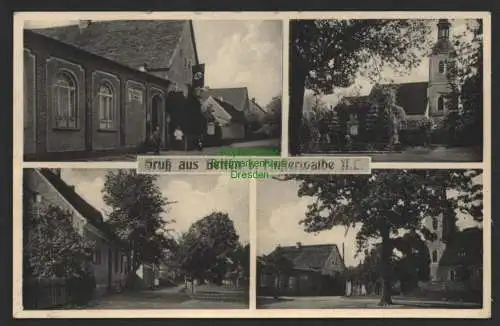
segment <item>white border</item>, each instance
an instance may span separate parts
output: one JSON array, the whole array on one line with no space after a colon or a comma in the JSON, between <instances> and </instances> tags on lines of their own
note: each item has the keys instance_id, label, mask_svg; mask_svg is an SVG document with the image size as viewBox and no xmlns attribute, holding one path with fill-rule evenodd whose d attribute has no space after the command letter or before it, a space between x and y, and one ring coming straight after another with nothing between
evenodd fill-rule
<instances>
[{"instance_id":1,"label":"white border","mask_svg":"<svg viewBox=\"0 0 500 326\"><path fill-rule=\"evenodd\" d=\"M13 295L13 314L15 318L140 318L209 318L213 317L226 318L259 318L263 317L276 318L282 317L313 318L327 317L334 318L370 318L374 317L393 318L487 318L491 316L491 148L491 22L490 12L458 12L442 11L440 12L209 12L205 13L179 12L146 13L130 12L111 13L107 12L34 12L14 13L14 104L13 125L17 127L22 120L23 95L22 91L23 25L25 20L136 19L142 20L147 19L238 20L283 20L283 81L282 104L284 109L282 113L282 156L288 156L288 122L288 39L288 19L365 19L370 18L389 19L436 19L444 17L452 19L483 19L484 72L484 154L482 163L372 163L372 169L381 168L397 169L406 168L455 169L462 168L469 169L474 168L483 169L484 209L484 254L483 258L484 274L483 309L472 310L452 309L425 309L425 314L419 309L307 309L255 310L255 303L251 303L250 309L246 310L80 310L42 311L23 311L21 306L22 284L21 272L22 268L22 222L20 216L22 205L21 199L22 187L22 167L97 168L137 168L137 162L96 162L50 163L22 162L23 128L14 128L13 160L14 166L13 176L14 206L13 230L14 234ZM252 259L252 279L255 274L255 210L251 211L250 232ZM250 201L255 206L255 182L250 182ZM255 291L250 297L255 299Z\"/></svg>"}]
</instances>

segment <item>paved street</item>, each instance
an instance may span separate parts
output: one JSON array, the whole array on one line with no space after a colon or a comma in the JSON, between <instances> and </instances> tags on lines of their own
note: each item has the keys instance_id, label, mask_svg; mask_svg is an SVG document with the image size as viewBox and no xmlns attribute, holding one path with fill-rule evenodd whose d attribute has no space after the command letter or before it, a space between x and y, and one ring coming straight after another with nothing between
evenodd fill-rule
<instances>
[{"instance_id":1,"label":"paved street","mask_svg":"<svg viewBox=\"0 0 500 326\"><path fill-rule=\"evenodd\" d=\"M373 162L477 162L482 161L482 153L480 149L476 148L463 147L457 148L448 148L440 146L433 148L426 148L420 147L408 148L401 152L365 153L356 153L348 154L336 152L306 154L302 154L302 156L327 156L331 155L344 156L371 156Z\"/></svg>"},{"instance_id":2,"label":"paved street","mask_svg":"<svg viewBox=\"0 0 500 326\"><path fill-rule=\"evenodd\" d=\"M248 297L243 290L230 289L226 289L219 287L199 286L194 294L188 293L184 290L184 286L182 285L176 287L147 291L109 295L95 300L83 309L249 309Z\"/></svg>"},{"instance_id":3,"label":"paved street","mask_svg":"<svg viewBox=\"0 0 500 326\"><path fill-rule=\"evenodd\" d=\"M369 308L373 309L380 308L378 305L379 297L349 297L335 296L333 297L280 297L278 300L270 297L261 297L257 299L257 308L262 309L334 309ZM437 308L460 309L480 309L482 305L474 303L453 302L441 301L428 301L420 299L397 297L393 297L393 305L386 307L390 309L399 308L409 309L407 308Z\"/></svg>"},{"instance_id":4,"label":"paved street","mask_svg":"<svg viewBox=\"0 0 500 326\"><path fill-rule=\"evenodd\" d=\"M160 155L173 156L213 156L218 155L222 156L226 153L233 152L238 155L243 156L253 156L250 149L254 148L258 155L263 156L279 156L279 148L281 140L279 139L268 139L264 140L234 143L226 146L210 147L203 148L202 151L195 150L191 151L164 151L160 153ZM109 155L76 160L77 161L135 161L137 155L133 154L119 154L117 155ZM146 155L152 155L152 153L147 153Z\"/></svg>"}]
</instances>

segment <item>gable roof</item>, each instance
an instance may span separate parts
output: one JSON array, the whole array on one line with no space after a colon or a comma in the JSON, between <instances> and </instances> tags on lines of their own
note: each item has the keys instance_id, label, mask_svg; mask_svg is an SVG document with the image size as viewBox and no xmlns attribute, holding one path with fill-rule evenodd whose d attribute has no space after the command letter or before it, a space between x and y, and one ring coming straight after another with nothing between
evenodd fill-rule
<instances>
[{"instance_id":1,"label":"gable roof","mask_svg":"<svg viewBox=\"0 0 500 326\"><path fill-rule=\"evenodd\" d=\"M448 243L442 256L439 263L440 266L455 266L459 265L474 266L482 266L483 238L481 229L477 228L469 228L455 234L453 240Z\"/></svg>"},{"instance_id":2,"label":"gable roof","mask_svg":"<svg viewBox=\"0 0 500 326\"><path fill-rule=\"evenodd\" d=\"M222 98L222 101L226 102L230 104L239 111L244 111L246 105L245 101L248 100L248 91L246 87L240 87L238 88L221 88L215 89L209 88L204 91L202 95L202 99L206 99L211 96L218 99Z\"/></svg>"},{"instance_id":3,"label":"gable roof","mask_svg":"<svg viewBox=\"0 0 500 326\"><path fill-rule=\"evenodd\" d=\"M262 107L256 102L254 101L250 101L250 105L254 106L256 108L262 112L263 113L267 113L269 112Z\"/></svg>"},{"instance_id":4,"label":"gable roof","mask_svg":"<svg viewBox=\"0 0 500 326\"><path fill-rule=\"evenodd\" d=\"M243 122L245 121L244 114L243 112L238 110L231 104L225 101L221 101L220 99L213 97L212 97L214 101L222 107L224 111L228 113L231 117L231 121L234 122Z\"/></svg>"},{"instance_id":5,"label":"gable roof","mask_svg":"<svg viewBox=\"0 0 500 326\"><path fill-rule=\"evenodd\" d=\"M321 271L330 255L335 250L337 254L339 253L337 245L333 244L326 244L324 245L311 245L289 246L276 248L270 255L282 255L293 263L294 269L298 270L313 271ZM344 265L343 258L339 255L341 261L336 263Z\"/></svg>"},{"instance_id":6,"label":"gable roof","mask_svg":"<svg viewBox=\"0 0 500 326\"><path fill-rule=\"evenodd\" d=\"M427 105L427 96L428 82L413 82L411 83L388 84L383 86L389 86L395 88L396 92L396 104L402 107L405 111L407 115L423 115L426 113ZM368 102L369 96L360 96L358 97L344 97L344 99L348 105L366 104Z\"/></svg>"},{"instance_id":7,"label":"gable roof","mask_svg":"<svg viewBox=\"0 0 500 326\"><path fill-rule=\"evenodd\" d=\"M188 21L184 20L116 20L112 21L94 21L81 31L79 25L74 25L41 29L33 29L32 31L54 39L135 69L145 64L152 68L162 68L167 66L181 38Z\"/></svg>"},{"instance_id":8,"label":"gable roof","mask_svg":"<svg viewBox=\"0 0 500 326\"><path fill-rule=\"evenodd\" d=\"M102 213L96 209L91 205L76 192L73 187L69 185L51 170L49 169L43 168L38 170L58 192L62 196L67 200L74 209L91 223L95 227L115 241L117 238L115 234L110 230L108 225L104 222Z\"/></svg>"}]
</instances>

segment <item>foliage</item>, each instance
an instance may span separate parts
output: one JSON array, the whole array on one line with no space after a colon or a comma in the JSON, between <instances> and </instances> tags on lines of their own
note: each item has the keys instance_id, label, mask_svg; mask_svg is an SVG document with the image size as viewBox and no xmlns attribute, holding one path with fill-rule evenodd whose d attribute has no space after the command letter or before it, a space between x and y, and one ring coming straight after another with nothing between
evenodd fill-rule
<instances>
[{"instance_id":1,"label":"foliage","mask_svg":"<svg viewBox=\"0 0 500 326\"><path fill-rule=\"evenodd\" d=\"M483 23L481 19L476 19L473 24L468 24L467 29L467 33L455 37L454 43L456 51L454 58L454 63L448 71L448 79L452 91L450 95L450 109L458 110L457 114L451 117L447 120L446 127L453 143L457 144L470 145L478 145L482 144L483 129L483 39ZM473 34L472 40L467 40L467 34Z\"/></svg>"},{"instance_id":2,"label":"foliage","mask_svg":"<svg viewBox=\"0 0 500 326\"><path fill-rule=\"evenodd\" d=\"M38 279L68 278L69 279L86 277L90 273L89 266L92 258L92 254L95 244L81 236L72 224L73 218L72 214L56 206L39 207L39 213L37 214L26 212L26 218L29 222L29 227L25 238L24 252L31 276Z\"/></svg>"},{"instance_id":3,"label":"foliage","mask_svg":"<svg viewBox=\"0 0 500 326\"><path fill-rule=\"evenodd\" d=\"M357 19L355 20L292 20L290 26L290 95L290 117L289 121L290 143L290 153L294 155L300 142L300 136L299 132L304 94L304 90L308 89L318 93L330 94L337 88L343 88L351 86L359 75L377 82L381 79L380 67L386 66L400 73L406 72L420 64L423 50L429 47L429 40L427 36L431 30L426 20L391 20Z\"/></svg>"},{"instance_id":4,"label":"foliage","mask_svg":"<svg viewBox=\"0 0 500 326\"><path fill-rule=\"evenodd\" d=\"M268 130L268 134L274 137L278 137L281 136L282 114L282 103L281 94L272 98L270 102L266 107L267 112L263 119L263 126Z\"/></svg>"},{"instance_id":5,"label":"foliage","mask_svg":"<svg viewBox=\"0 0 500 326\"><path fill-rule=\"evenodd\" d=\"M230 253L237 249L239 237L236 232L233 221L229 218L228 214L220 212L214 212L192 224L188 231L182 235L179 245L179 249L178 253L181 269L193 278L203 280L209 278L213 280L221 280L226 271L226 259Z\"/></svg>"},{"instance_id":6,"label":"foliage","mask_svg":"<svg viewBox=\"0 0 500 326\"><path fill-rule=\"evenodd\" d=\"M137 269L143 262L160 262L164 249L173 243L167 232L167 227L172 221L167 218L165 208L168 204L156 182L156 176L138 174L133 170L111 170L106 174L104 186L102 190L104 203L111 208L108 223L120 239L128 243L132 252L133 270Z\"/></svg>"},{"instance_id":7,"label":"foliage","mask_svg":"<svg viewBox=\"0 0 500 326\"><path fill-rule=\"evenodd\" d=\"M390 260L394 247L393 239L400 237L403 231L415 232L422 235L423 239L432 240L435 236L423 223L424 217L437 217L442 213L443 207L453 212L460 210L469 214L478 220L482 219L482 186L474 183L473 179L482 173L479 171L452 170L378 170L369 176L359 175L333 176L315 176L305 175L288 177L300 181L298 196L310 196L315 198L315 202L309 205L304 219L300 222L304 227L306 232L318 232L330 229L335 226L360 227L356 237L359 252L366 248L369 242L377 239L381 240L381 269L383 285L381 304L390 304ZM448 225L454 223L455 215L449 214L444 222ZM458 195L454 197L447 197L448 189L454 189Z\"/></svg>"}]
</instances>

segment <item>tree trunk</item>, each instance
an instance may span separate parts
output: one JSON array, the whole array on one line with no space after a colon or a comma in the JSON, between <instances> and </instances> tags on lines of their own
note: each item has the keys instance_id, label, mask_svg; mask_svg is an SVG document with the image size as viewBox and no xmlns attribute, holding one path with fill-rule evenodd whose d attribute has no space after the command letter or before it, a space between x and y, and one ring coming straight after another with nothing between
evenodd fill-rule
<instances>
[{"instance_id":1,"label":"tree trunk","mask_svg":"<svg viewBox=\"0 0 500 326\"><path fill-rule=\"evenodd\" d=\"M392 291L390 275L391 261L390 261L392 254L392 247L390 241L389 235L389 231L386 227L384 230L381 230L382 240L381 265L382 287L382 291L380 300L379 305L383 306L392 304L391 293Z\"/></svg>"},{"instance_id":2,"label":"tree trunk","mask_svg":"<svg viewBox=\"0 0 500 326\"><path fill-rule=\"evenodd\" d=\"M303 104L306 78L308 71L307 67L308 63L304 61L304 60L297 51L293 42L290 42L289 53L290 53L289 74L289 111L288 126L289 155L298 155L301 141L301 135L300 135L303 111ZM295 39L294 26L292 23L291 28L291 40Z\"/></svg>"}]
</instances>

